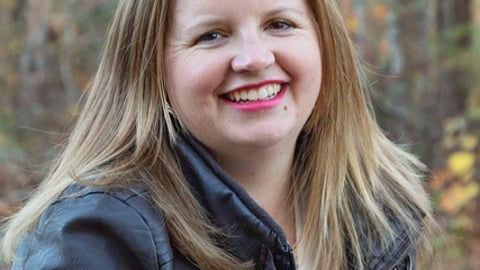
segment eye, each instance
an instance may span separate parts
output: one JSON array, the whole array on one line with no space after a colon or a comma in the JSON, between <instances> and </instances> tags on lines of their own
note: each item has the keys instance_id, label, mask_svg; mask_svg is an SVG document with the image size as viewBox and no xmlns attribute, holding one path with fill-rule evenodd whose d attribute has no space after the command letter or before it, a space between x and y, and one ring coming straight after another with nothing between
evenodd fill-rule
<instances>
[{"instance_id":1,"label":"eye","mask_svg":"<svg viewBox=\"0 0 480 270\"><path fill-rule=\"evenodd\" d=\"M195 41L194 43L197 44L208 43L206 44L213 43L220 40L226 36L218 31L209 31L205 33L200 35Z\"/></svg>"},{"instance_id":2,"label":"eye","mask_svg":"<svg viewBox=\"0 0 480 270\"><path fill-rule=\"evenodd\" d=\"M291 21L284 19L274 19L276 20L272 20L268 23L266 28L268 29L277 31L288 30L294 27L294 25Z\"/></svg>"}]
</instances>

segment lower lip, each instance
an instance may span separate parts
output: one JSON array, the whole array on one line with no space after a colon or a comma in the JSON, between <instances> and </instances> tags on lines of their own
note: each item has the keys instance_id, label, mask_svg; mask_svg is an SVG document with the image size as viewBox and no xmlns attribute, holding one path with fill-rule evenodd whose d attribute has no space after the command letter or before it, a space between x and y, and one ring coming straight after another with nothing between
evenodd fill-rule
<instances>
[{"instance_id":1,"label":"lower lip","mask_svg":"<svg viewBox=\"0 0 480 270\"><path fill-rule=\"evenodd\" d=\"M258 111L260 111L273 108L279 105L281 102L286 92L287 86L288 85L284 84L281 89L279 93L274 98L266 100L260 100L251 102L247 102L243 103L235 102L225 99L224 98L225 103L226 103L235 108L239 110L251 112Z\"/></svg>"}]
</instances>

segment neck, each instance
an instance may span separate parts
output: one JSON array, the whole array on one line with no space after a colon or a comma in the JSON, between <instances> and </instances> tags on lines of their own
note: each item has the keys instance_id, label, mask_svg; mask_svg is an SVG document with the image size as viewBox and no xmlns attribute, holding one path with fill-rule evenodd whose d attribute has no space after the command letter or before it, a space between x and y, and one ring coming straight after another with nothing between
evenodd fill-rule
<instances>
[{"instance_id":1,"label":"neck","mask_svg":"<svg viewBox=\"0 0 480 270\"><path fill-rule=\"evenodd\" d=\"M295 244L295 220L291 202L286 198L289 198L291 171L293 160L295 145L287 147L280 147L260 150L255 149L228 151L228 155L215 154L217 161L223 169L235 179L249 194L282 228L291 244Z\"/></svg>"}]
</instances>

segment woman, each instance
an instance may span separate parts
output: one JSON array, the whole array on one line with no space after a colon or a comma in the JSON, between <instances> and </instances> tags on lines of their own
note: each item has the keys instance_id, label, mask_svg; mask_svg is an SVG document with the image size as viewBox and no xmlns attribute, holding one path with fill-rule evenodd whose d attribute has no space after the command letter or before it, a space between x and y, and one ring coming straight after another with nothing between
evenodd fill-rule
<instances>
[{"instance_id":1,"label":"woman","mask_svg":"<svg viewBox=\"0 0 480 270\"><path fill-rule=\"evenodd\" d=\"M423 165L412 156L399 149L382 134L370 112L370 104L363 91L357 58L335 1L263 0L230 1L214 0L184 0L172 1L126 0L120 2L109 32L105 50L82 114L53 170L24 208L9 221L3 243L3 253L16 269L250 269L414 269L417 248L424 250L423 240L434 224L428 200L419 179Z\"/></svg>"}]
</instances>

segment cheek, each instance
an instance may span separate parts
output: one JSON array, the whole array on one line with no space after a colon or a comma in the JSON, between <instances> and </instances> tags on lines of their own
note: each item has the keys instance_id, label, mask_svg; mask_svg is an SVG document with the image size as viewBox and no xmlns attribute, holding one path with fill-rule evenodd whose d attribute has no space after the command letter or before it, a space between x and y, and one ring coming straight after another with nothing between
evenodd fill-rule
<instances>
[{"instance_id":1,"label":"cheek","mask_svg":"<svg viewBox=\"0 0 480 270\"><path fill-rule=\"evenodd\" d=\"M180 98L194 99L201 98L195 102L204 102L203 98L208 95L212 96L223 81L225 69L218 57L213 56L207 57L203 56L191 56L189 57L180 57L171 63L169 68L170 72L167 76L169 79L169 89L172 89L173 95L180 96Z\"/></svg>"},{"instance_id":2,"label":"cheek","mask_svg":"<svg viewBox=\"0 0 480 270\"><path fill-rule=\"evenodd\" d=\"M302 39L289 42L280 48L281 55L277 55L282 58L276 60L281 61L281 65L286 69L289 74L307 84L315 83L319 83L321 79L322 66L319 46L314 37L305 37Z\"/></svg>"},{"instance_id":3,"label":"cheek","mask_svg":"<svg viewBox=\"0 0 480 270\"><path fill-rule=\"evenodd\" d=\"M207 62L200 58L182 56L174 58L174 61L170 61L167 66L168 70L167 74L167 90L171 104L177 118L189 129L194 125L198 125L198 121L207 118L206 116L214 106L216 94L216 87L221 81L222 76L215 74L217 72L216 67L211 61Z\"/></svg>"},{"instance_id":4,"label":"cheek","mask_svg":"<svg viewBox=\"0 0 480 270\"><path fill-rule=\"evenodd\" d=\"M171 105L175 115L178 120L185 124L185 119L189 119L185 114L189 112L183 108L188 107L188 101L187 97L190 97L189 90L189 86L186 82L188 81L182 79L180 75L184 72L181 65L177 62L171 62L166 66L168 67L167 78L167 91L170 104Z\"/></svg>"},{"instance_id":5,"label":"cheek","mask_svg":"<svg viewBox=\"0 0 480 270\"><path fill-rule=\"evenodd\" d=\"M322 63L320 53L318 49L310 46L309 50L305 50L305 52L298 55L296 59L295 65L292 69L295 75L301 83L301 88L305 90L304 95L310 99L310 102L314 103L320 91L322 80Z\"/></svg>"},{"instance_id":6,"label":"cheek","mask_svg":"<svg viewBox=\"0 0 480 270\"><path fill-rule=\"evenodd\" d=\"M297 54L296 66L294 70L296 76L300 82L298 95L298 98L302 100L301 102L304 109L304 114L303 116L308 118L311 114L318 115L319 106L323 107L321 100L323 95L321 87L322 83L322 63L320 54L320 50L316 47L311 45L316 43L308 43L304 45L302 53Z\"/></svg>"},{"instance_id":7,"label":"cheek","mask_svg":"<svg viewBox=\"0 0 480 270\"><path fill-rule=\"evenodd\" d=\"M194 96L198 94L197 89L201 89L201 82L197 79L202 77L200 73L199 75L199 70L195 69L195 65L189 61L185 61L180 58L170 62L167 66L168 70L167 75L167 83L168 93L173 106L177 109L181 109L191 103L195 98Z\"/></svg>"}]
</instances>

